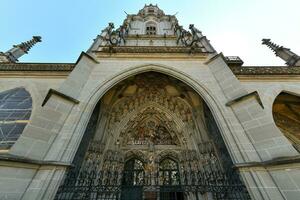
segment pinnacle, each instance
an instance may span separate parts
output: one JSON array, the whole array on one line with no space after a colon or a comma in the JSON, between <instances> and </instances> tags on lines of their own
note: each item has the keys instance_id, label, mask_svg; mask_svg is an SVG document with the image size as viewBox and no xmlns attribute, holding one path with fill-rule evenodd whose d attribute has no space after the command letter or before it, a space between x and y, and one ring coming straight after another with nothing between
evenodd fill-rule
<instances>
[{"instance_id":1,"label":"pinnacle","mask_svg":"<svg viewBox=\"0 0 300 200\"><path fill-rule=\"evenodd\" d=\"M30 40L17 45L14 45L14 47L17 47L21 49L26 53L30 50L30 48L34 46L37 43L42 41L41 38L41 36L32 36L34 37Z\"/></svg>"},{"instance_id":2,"label":"pinnacle","mask_svg":"<svg viewBox=\"0 0 300 200\"><path fill-rule=\"evenodd\" d=\"M272 40L268 39L262 39L262 43L263 45L267 45L269 48L275 52L282 47L280 47L280 46L270 41Z\"/></svg>"}]
</instances>

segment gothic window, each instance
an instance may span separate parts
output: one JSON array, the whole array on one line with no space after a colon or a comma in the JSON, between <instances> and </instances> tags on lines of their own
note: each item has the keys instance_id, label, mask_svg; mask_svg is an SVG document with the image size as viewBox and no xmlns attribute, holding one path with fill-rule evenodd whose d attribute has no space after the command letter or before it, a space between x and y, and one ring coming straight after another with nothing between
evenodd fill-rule
<instances>
[{"instance_id":1,"label":"gothic window","mask_svg":"<svg viewBox=\"0 0 300 200\"><path fill-rule=\"evenodd\" d=\"M156 30L157 32L156 28L156 25L153 23L148 23L146 26L146 34L149 35L156 35Z\"/></svg>"},{"instance_id":2,"label":"gothic window","mask_svg":"<svg viewBox=\"0 0 300 200\"><path fill-rule=\"evenodd\" d=\"M273 105L273 116L275 123L277 126L281 131L292 143L295 148L299 151L300 151L300 97L290 94L283 92L276 97L276 98Z\"/></svg>"},{"instance_id":3,"label":"gothic window","mask_svg":"<svg viewBox=\"0 0 300 200\"><path fill-rule=\"evenodd\" d=\"M154 9L153 8L149 8L148 11L150 13L154 13Z\"/></svg>"},{"instance_id":4,"label":"gothic window","mask_svg":"<svg viewBox=\"0 0 300 200\"><path fill-rule=\"evenodd\" d=\"M144 181L145 174L144 171L144 163L138 159L134 158L132 158L125 163L124 168L123 181L123 185L129 186L141 185L143 185Z\"/></svg>"},{"instance_id":5,"label":"gothic window","mask_svg":"<svg viewBox=\"0 0 300 200\"><path fill-rule=\"evenodd\" d=\"M159 177L160 185L169 186L179 185L180 184L179 175L178 163L172 159L170 158L166 158L162 160L159 165Z\"/></svg>"},{"instance_id":6,"label":"gothic window","mask_svg":"<svg viewBox=\"0 0 300 200\"><path fill-rule=\"evenodd\" d=\"M6 91L0 93L0 149L7 149L11 147L19 137L27 124L29 120L31 114L32 106L32 100L30 94L23 88L17 88Z\"/></svg>"}]
</instances>

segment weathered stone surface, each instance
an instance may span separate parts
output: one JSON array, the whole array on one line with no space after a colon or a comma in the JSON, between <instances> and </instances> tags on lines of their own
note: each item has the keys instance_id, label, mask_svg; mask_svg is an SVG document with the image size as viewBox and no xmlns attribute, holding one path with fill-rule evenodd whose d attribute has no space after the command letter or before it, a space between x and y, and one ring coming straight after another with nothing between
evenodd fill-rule
<instances>
[{"instance_id":1,"label":"weathered stone surface","mask_svg":"<svg viewBox=\"0 0 300 200\"><path fill-rule=\"evenodd\" d=\"M50 165L42 161L72 162L82 141L87 140L83 133L91 128L88 124L94 109L100 99L104 102L116 101L111 107L102 105L94 139L107 141L95 144L101 152L108 149L115 153L122 141L128 144L128 136L136 136L129 131L146 127L142 117L152 114L167 128L167 139L178 138L165 144L148 136L154 144L140 147L138 155L148 162L152 150L164 152L156 160L168 155L176 157L176 150L183 148L196 149L209 139L210 134L207 130L203 113L204 103L209 107L233 164L237 165L244 182L253 199L298 199L300 186L299 165L294 158L299 154L274 122L272 114L272 106L275 99L283 90L296 95L300 94L299 76L300 72L297 67L229 67L220 55L216 56L206 39L195 29L193 35L198 37L198 47L189 46L180 40L178 45L172 29L163 30L164 24L175 23L171 15L171 22L162 16L158 32L169 31L166 37L141 36L137 43L136 35L129 36L127 46L109 46L109 41L101 40L110 30L104 30L89 52L93 57L87 54L82 54L76 64L18 63L0 63L0 91L22 86L32 94L33 108L29 123L22 135L8 153L14 156L41 161L41 164L29 165L22 162L14 162L0 161L0 199L53 199L66 171L66 167ZM168 78L158 84L150 78L137 81L140 86L135 85L134 75L145 73L162 74ZM143 21L139 21L135 31L142 33ZM139 96L143 91L152 92L145 100ZM50 88L60 93L52 93L41 107ZM156 94L160 87L164 87L169 96L164 96L165 93ZM272 162L280 157L292 160L279 163ZM183 145L175 149L174 144ZM127 152L127 156L135 155L131 152ZM129 123L139 121L139 125ZM176 84L169 84L170 79ZM126 90L126 84L131 85ZM153 135L159 138L159 133ZM261 164L270 162L274 164ZM254 96L252 91L257 91ZM142 141L140 136L137 141ZM110 108L116 108L113 112ZM186 104L181 102L191 102Z\"/></svg>"}]
</instances>

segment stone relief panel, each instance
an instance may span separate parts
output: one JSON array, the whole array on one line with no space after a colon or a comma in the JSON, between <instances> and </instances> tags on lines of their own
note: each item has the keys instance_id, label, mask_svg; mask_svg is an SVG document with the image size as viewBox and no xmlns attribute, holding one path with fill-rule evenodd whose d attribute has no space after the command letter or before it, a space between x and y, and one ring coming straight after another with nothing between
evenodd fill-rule
<instances>
[{"instance_id":1,"label":"stone relief panel","mask_svg":"<svg viewBox=\"0 0 300 200\"><path fill-rule=\"evenodd\" d=\"M137 76L134 83L127 87L135 91L130 95L127 94L131 91L125 90L127 95L119 94L118 99L114 105L112 106L109 126L109 130L116 125L115 124L123 119L125 115L134 111L140 110L141 107L145 107L145 105L153 103L157 104L167 109L171 113L173 113L185 123L190 126L194 126L191 106L184 100L182 96L173 96L168 93L167 90L169 82L165 77L161 77L158 79L153 76L148 76L144 77L140 76Z\"/></svg>"},{"instance_id":2,"label":"stone relief panel","mask_svg":"<svg viewBox=\"0 0 300 200\"><path fill-rule=\"evenodd\" d=\"M179 141L175 131L173 129L174 126L171 121L165 119L165 116L158 112L156 109L150 107L145 110L137 115L133 120L130 120L125 131L121 133L121 137L123 137L123 145L143 145L147 144L162 145L179 145Z\"/></svg>"}]
</instances>

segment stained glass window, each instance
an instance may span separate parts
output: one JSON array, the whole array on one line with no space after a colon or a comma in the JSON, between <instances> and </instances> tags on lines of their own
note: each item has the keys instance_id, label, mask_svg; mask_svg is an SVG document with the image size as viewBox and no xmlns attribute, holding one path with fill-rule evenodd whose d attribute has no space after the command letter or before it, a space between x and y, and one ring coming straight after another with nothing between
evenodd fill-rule
<instances>
[{"instance_id":1,"label":"stained glass window","mask_svg":"<svg viewBox=\"0 0 300 200\"><path fill-rule=\"evenodd\" d=\"M32 100L30 94L23 88L17 88L6 91L0 93L0 149L7 149L11 147L19 137L27 124L29 120L31 114L32 106Z\"/></svg>"}]
</instances>

